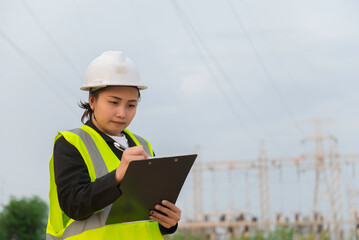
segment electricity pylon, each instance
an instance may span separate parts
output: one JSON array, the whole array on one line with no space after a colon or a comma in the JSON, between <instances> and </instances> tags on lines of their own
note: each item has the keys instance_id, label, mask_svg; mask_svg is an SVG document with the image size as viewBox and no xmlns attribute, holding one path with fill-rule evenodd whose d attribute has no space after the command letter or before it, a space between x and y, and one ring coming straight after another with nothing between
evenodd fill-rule
<instances>
[{"instance_id":1,"label":"electricity pylon","mask_svg":"<svg viewBox=\"0 0 359 240\"><path fill-rule=\"evenodd\" d=\"M313 216L319 212L318 205L319 197L321 197L321 203L324 199L321 190L327 194L331 210L331 215L330 217L333 223L330 229L332 237L335 239L339 239L341 230L339 224L336 223L343 220L342 194L341 183L341 170L338 151L337 153L337 141L336 137L323 135L321 131L321 125L324 121L316 120L312 120L311 122L316 125L316 133L312 136L303 140L305 142L310 141L316 143L316 151L314 155L315 163L315 185L313 203ZM325 153L324 144L328 140L330 144L329 151Z\"/></svg>"}]
</instances>

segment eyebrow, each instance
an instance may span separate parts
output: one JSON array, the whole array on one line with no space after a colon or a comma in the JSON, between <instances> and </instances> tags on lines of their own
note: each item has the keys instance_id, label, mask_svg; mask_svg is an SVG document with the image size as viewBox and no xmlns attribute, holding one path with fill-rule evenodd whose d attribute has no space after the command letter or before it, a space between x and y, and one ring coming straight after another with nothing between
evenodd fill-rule
<instances>
[{"instance_id":1,"label":"eyebrow","mask_svg":"<svg viewBox=\"0 0 359 240\"><path fill-rule=\"evenodd\" d=\"M118 100L124 100L122 98L115 96L108 96L114 98ZM128 102L136 102L139 100L135 99L131 99L133 100L129 100Z\"/></svg>"}]
</instances>

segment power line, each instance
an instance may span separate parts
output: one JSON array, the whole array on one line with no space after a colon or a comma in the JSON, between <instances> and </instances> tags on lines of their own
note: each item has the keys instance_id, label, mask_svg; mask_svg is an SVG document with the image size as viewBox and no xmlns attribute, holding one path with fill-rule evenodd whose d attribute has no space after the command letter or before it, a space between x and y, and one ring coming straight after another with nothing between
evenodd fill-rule
<instances>
[{"instance_id":1,"label":"power line","mask_svg":"<svg viewBox=\"0 0 359 240\"><path fill-rule=\"evenodd\" d=\"M283 96L279 90L275 82L266 65L262 59L252 40L245 27L231 0L227 0L227 1L232 12L239 24L247 40L251 47L256 58L263 70L263 71L279 98L287 112L294 122L297 128L302 135L304 135L302 129L300 125L296 120L290 108L286 103Z\"/></svg>"},{"instance_id":2,"label":"power line","mask_svg":"<svg viewBox=\"0 0 359 240\"><path fill-rule=\"evenodd\" d=\"M218 83L218 81L205 57L202 53L199 46L194 38L191 33L195 36L199 44L208 55L210 59L222 77L227 83L230 87L234 93L234 94L238 99L246 108L252 117L262 129L265 134L270 138L272 142L276 144L281 150L286 152L284 148L269 134L267 130L259 120L255 113L252 110L245 100L238 91L230 79L216 59L211 52L191 22L185 14L183 10L175 0L173 0L176 12L177 12L181 15L178 15L190 36L192 41L196 47L202 59L205 63L216 84L220 89L223 94L225 99L231 103L227 96L222 89ZM243 122L239 116L239 114L236 110L232 104L230 106L237 116L242 123L242 127L244 126Z\"/></svg>"},{"instance_id":3,"label":"power line","mask_svg":"<svg viewBox=\"0 0 359 240\"><path fill-rule=\"evenodd\" d=\"M94 50L95 48L93 41L92 35L89 32L87 25L85 23L84 18L79 6L78 5L76 0L74 0L72 1L78 14L77 13L79 22L82 26L82 29L85 33L88 39L88 41L87 42L90 48L90 49Z\"/></svg>"},{"instance_id":4,"label":"power line","mask_svg":"<svg viewBox=\"0 0 359 240\"><path fill-rule=\"evenodd\" d=\"M216 68L222 77L227 83L229 87L233 92L235 97L243 104L252 117L262 129L265 134L271 138L273 142L280 146L280 144L274 140L272 136L268 133L267 129L265 128L249 105L242 96L237 89L221 66L212 53L205 43L200 35L194 26L188 18L186 18L189 25L197 38L198 41L207 54L208 54L209 58ZM182 12L184 14L183 9Z\"/></svg>"},{"instance_id":5,"label":"power line","mask_svg":"<svg viewBox=\"0 0 359 240\"><path fill-rule=\"evenodd\" d=\"M231 101L230 100L225 93L213 71L211 66L202 52L200 45L205 49L202 43L198 39L198 34L196 34L196 30L194 28L189 22L189 21L183 11L179 5L176 1L177 0L172 0L171 2L178 17L182 23L186 31L189 36L199 55L201 59L205 65L208 71L221 93L223 98L227 101L230 107L237 118L238 122L247 133L248 136L254 141L255 138L252 134L246 127L238 112ZM197 36L197 41L194 36L194 35ZM198 40L199 44L197 42Z\"/></svg>"},{"instance_id":6,"label":"power line","mask_svg":"<svg viewBox=\"0 0 359 240\"><path fill-rule=\"evenodd\" d=\"M279 61L282 68L287 75L289 79L292 79L292 75L290 71L285 67L283 63L283 59L277 52L273 46L273 44L270 40L270 39L265 36L267 35L263 35L261 38L268 46L271 50L273 55L274 54L276 56L278 61ZM241 0L241 2L245 5L246 9L246 10L251 17L254 24L255 24L257 28L259 27L259 23L256 18L251 8L246 0Z\"/></svg>"},{"instance_id":7,"label":"power line","mask_svg":"<svg viewBox=\"0 0 359 240\"><path fill-rule=\"evenodd\" d=\"M27 63L28 64L32 67L31 69L35 71L40 77L46 85L54 90L54 89L49 83L43 76L41 73L42 72L48 75L54 79L58 81L55 82L66 91L63 92L67 93L71 93L75 96L77 95L70 89L61 83L61 81L54 76L40 65L37 61L23 50L13 41L0 29L0 36L2 36L5 41L19 54L20 54ZM69 105L67 101L61 93L56 87L55 89L58 93L57 95L61 98L63 98L63 102L69 107L73 110L73 107Z\"/></svg>"},{"instance_id":8,"label":"power line","mask_svg":"<svg viewBox=\"0 0 359 240\"><path fill-rule=\"evenodd\" d=\"M82 76L77 70L75 66L70 60L69 58L57 42L53 36L52 38L52 36L36 15L30 8L26 3L25 0L20 0L20 2L24 5L26 9L30 14L35 21L46 36L50 41L61 56L63 59L67 64L79 78L82 82Z\"/></svg>"}]
</instances>

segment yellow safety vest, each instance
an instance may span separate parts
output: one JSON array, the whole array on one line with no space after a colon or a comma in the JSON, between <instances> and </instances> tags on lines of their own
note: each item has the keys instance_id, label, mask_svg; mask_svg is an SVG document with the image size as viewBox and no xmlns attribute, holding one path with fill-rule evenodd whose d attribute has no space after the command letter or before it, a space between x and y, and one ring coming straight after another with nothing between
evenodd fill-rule
<instances>
[{"instance_id":1,"label":"yellow safety vest","mask_svg":"<svg viewBox=\"0 0 359 240\"><path fill-rule=\"evenodd\" d=\"M95 213L90 217L85 220L77 221L68 217L61 209L58 201L57 188L55 181L53 155L49 163L50 175L50 192L49 190L50 207L46 239L49 240L80 240L123 239L130 240L134 239L149 240L164 240L160 232L158 223L154 221L146 221L130 223L113 224L107 225L105 223L112 205L107 206L106 208ZM78 149L86 165L92 182L96 179L116 169L119 164L119 160L99 133L87 125L84 125L79 128L67 131L59 132L55 139L55 143L58 138L62 136L70 143ZM153 156L153 151L149 142L143 138L133 134L126 129L124 131L129 135L136 145L142 145L149 155Z\"/></svg>"}]
</instances>

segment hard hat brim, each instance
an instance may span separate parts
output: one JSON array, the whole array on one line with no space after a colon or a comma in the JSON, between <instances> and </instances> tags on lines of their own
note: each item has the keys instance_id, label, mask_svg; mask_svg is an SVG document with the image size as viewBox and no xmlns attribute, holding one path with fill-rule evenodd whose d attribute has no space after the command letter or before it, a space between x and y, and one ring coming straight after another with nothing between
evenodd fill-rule
<instances>
[{"instance_id":1,"label":"hard hat brim","mask_svg":"<svg viewBox=\"0 0 359 240\"><path fill-rule=\"evenodd\" d=\"M128 84L130 85L122 84L117 84L119 85L113 84L110 85L106 84L102 84L104 85L99 85L93 86L87 85L87 86L85 85L80 88L80 90L87 91L88 91L92 88L100 89L101 88L112 86L120 86L131 87L135 87L139 89L140 90L144 90L148 88L147 86L143 85L136 85Z\"/></svg>"}]
</instances>

